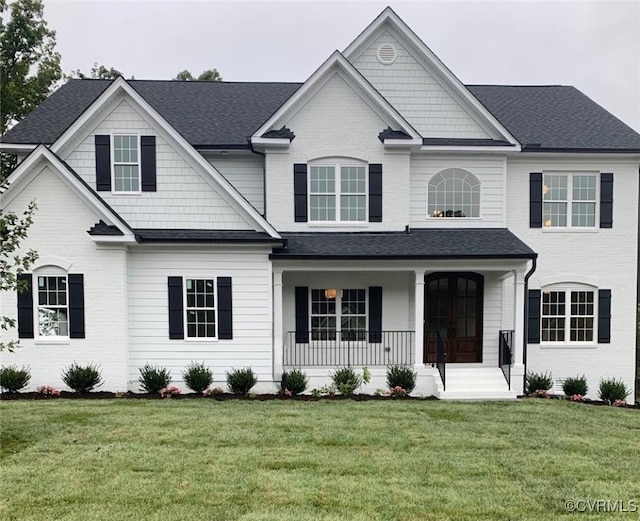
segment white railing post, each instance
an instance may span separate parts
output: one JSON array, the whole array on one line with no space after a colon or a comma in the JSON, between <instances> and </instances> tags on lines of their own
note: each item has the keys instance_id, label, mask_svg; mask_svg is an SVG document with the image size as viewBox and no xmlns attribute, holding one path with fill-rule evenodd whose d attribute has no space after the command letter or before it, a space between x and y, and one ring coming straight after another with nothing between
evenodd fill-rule
<instances>
[{"instance_id":1,"label":"white railing post","mask_svg":"<svg viewBox=\"0 0 640 521\"><path fill-rule=\"evenodd\" d=\"M274 270L273 273L273 374L274 382L278 383L281 379L283 371L283 352L284 348L283 335L283 274L282 270Z\"/></svg>"}]
</instances>

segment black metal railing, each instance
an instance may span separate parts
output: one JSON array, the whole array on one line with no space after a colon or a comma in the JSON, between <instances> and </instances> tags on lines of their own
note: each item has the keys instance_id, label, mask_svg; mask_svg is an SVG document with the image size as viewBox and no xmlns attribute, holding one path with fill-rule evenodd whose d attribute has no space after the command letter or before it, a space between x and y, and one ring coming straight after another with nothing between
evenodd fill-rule
<instances>
[{"instance_id":1,"label":"black metal railing","mask_svg":"<svg viewBox=\"0 0 640 521\"><path fill-rule=\"evenodd\" d=\"M508 385L509 391L511 388L511 376L512 352L513 330L499 330L499 365L502 372Z\"/></svg>"},{"instance_id":2,"label":"black metal railing","mask_svg":"<svg viewBox=\"0 0 640 521\"><path fill-rule=\"evenodd\" d=\"M440 336L439 332L435 332L436 338L436 366L440 375L443 386L443 391L447 390L446 389L446 349L443 341L441 336Z\"/></svg>"},{"instance_id":3,"label":"black metal railing","mask_svg":"<svg viewBox=\"0 0 640 521\"><path fill-rule=\"evenodd\" d=\"M408 331L326 331L322 331L298 332L292 331L288 332L288 340L284 346L283 363L285 367L338 366L376 366L399 365L414 365L415 349L414 331Z\"/></svg>"}]
</instances>

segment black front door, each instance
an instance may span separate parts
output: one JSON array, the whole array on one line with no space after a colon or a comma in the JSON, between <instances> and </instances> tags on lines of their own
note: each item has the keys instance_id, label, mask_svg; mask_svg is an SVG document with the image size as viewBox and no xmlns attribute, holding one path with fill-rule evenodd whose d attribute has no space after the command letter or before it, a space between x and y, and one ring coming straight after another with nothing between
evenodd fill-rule
<instances>
[{"instance_id":1,"label":"black front door","mask_svg":"<svg viewBox=\"0 0 640 521\"><path fill-rule=\"evenodd\" d=\"M436 344L437 332L441 336L446 350L448 363L470 363L482 361L482 328L483 276L475 273L436 273L425 276L425 308L424 363L436 363Z\"/></svg>"}]
</instances>

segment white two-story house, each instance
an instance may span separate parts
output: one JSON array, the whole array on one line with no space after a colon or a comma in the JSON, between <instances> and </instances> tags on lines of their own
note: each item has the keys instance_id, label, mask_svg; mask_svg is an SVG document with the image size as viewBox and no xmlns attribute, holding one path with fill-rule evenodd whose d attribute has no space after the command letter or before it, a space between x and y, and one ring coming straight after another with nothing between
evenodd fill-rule
<instances>
[{"instance_id":1,"label":"white two-story house","mask_svg":"<svg viewBox=\"0 0 640 521\"><path fill-rule=\"evenodd\" d=\"M2 311L17 318L21 348L2 355L2 364L30 365L33 385L61 385L61 370L72 362L100 364L107 391L138 390L139 368L148 363L170 368L176 382L190 361L202 361L213 370L216 385L223 384L228 369L251 366L259 378L258 390L274 392L284 369L301 367L318 387L337 366L368 366L374 375L370 388L383 387L386 367L397 363L416 367L419 393L446 398L512 398L522 393L525 371L550 371L559 386L563 378L585 374L594 397L600 378L617 377L635 389L636 273L640 136L573 87L464 85L391 9L387 8L342 52L335 51L303 84L104 80L70 80L2 138L0 147L20 159L0 200L3 209L19 213L34 199L39 207L24 247L37 249L39 258L31 273L21 275L31 284L28 292L2 295Z\"/></svg>"}]
</instances>

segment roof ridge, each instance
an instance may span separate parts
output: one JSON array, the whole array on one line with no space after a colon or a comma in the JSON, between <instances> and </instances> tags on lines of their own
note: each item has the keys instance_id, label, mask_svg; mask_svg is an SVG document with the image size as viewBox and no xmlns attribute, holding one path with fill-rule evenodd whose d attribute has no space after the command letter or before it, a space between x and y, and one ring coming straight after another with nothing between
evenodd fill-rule
<instances>
[{"instance_id":1,"label":"roof ridge","mask_svg":"<svg viewBox=\"0 0 640 521\"><path fill-rule=\"evenodd\" d=\"M572 85L549 84L543 85L534 85L528 84L524 85L504 84L465 84L466 87L503 87L526 88L576 88Z\"/></svg>"}]
</instances>

